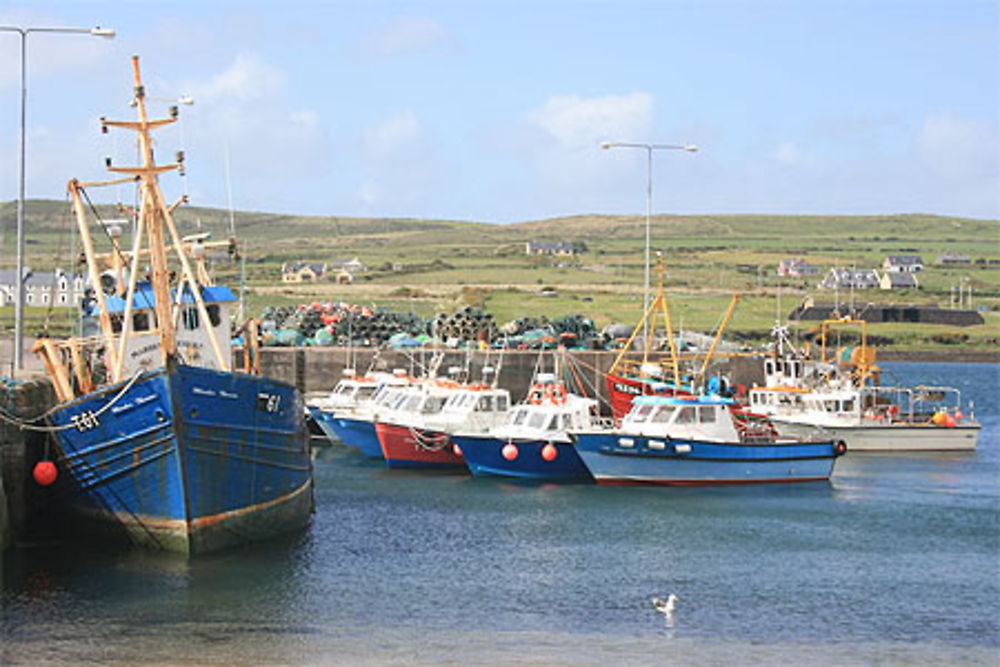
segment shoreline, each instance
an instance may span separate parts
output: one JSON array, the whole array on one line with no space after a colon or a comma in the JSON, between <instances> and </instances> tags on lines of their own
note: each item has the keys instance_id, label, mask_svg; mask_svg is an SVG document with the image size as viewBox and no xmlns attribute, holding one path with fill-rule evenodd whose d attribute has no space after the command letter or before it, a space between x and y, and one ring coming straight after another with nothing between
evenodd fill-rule
<instances>
[{"instance_id":1,"label":"shoreline","mask_svg":"<svg viewBox=\"0 0 1000 667\"><path fill-rule=\"evenodd\" d=\"M879 349L877 361L927 362L978 363L1000 363L1000 350L996 351L931 350L895 350Z\"/></svg>"}]
</instances>

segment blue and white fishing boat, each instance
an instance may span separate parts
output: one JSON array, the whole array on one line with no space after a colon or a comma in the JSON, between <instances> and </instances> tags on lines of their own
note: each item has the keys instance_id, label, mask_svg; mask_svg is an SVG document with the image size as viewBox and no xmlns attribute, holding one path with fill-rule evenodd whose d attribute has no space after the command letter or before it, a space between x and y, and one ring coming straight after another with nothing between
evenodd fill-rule
<instances>
[{"instance_id":1,"label":"blue and white fishing boat","mask_svg":"<svg viewBox=\"0 0 1000 667\"><path fill-rule=\"evenodd\" d=\"M836 458L847 450L842 441L778 438L768 421L742 413L734 400L714 396L690 397L642 396L635 398L633 407L617 429L583 431L575 434L578 453L597 482L605 484L716 485L785 482L823 481L830 479Z\"/></svg>"},{"instance_id":2,"label":"blue and white fishing boat","mask_svg":"<svg viewBox=\"0 0 1000 667\"><path fill-rule=\"evenodd\" d=\"M580 458L569 434L570 430L585 430L599 420L597 400L567 392L565 385L552 374L538 374L528 393L527 400L513 407L502 424L491 429L485 434L453 434L452 439L459 447L473 476L496 476L541 481L579 482L594 481Z\"/></svg>"},{"instance_id":3,"label":"blue and white fishing boat","mask_svg":"<svg viewBox=\"0 0 1000 667\"><path fill-rule=\"evenodd\" d=\"M352 369L345 369L344 376L331 391L313 394L306 396L306 408L310 417L321 430L330 444L341 444L361 451L371 458L381 458L381 449L375 436L373 422L369 421L371 438L355 435L355 430L364 430L365 418L386 394L388 388L406 386L415 381L400 368L392 373L381 371L371 371L362 375L355 374Z\"/></svg>"},{"instance_id":4,"label":"blue and white fishing boat","mask_svg":"<svg viewBox=\"0 0 1000 667\"><path fill-rule=\"evenodd\" d=\"M292 385L232 369L230 331L231 290L211 284L206 265L207 250L232 242L211 242L202 237L181 238L171 215L177 204L167 206L158 181L159 174L183 168L183 155L170 165L155 165L150 131L176 121L176 108L167 119L149 120L137 56L132 64L138 122L102 121L103 126L135 130L143 163L137 167L108 167L126 178L87 184L74 180L68 183L92 286L99 328L96 336L59 341L41 338L35 347L53 382L59 403L48 415L63 467L76 487L70 508L142 546L191 554L202 553L300 528L308 522L313 506L312 472L301 396ZM142 203L135 219L131 251L121 245L121 233L97 219L110 239L110 253L97 253L85 204L88 187L137 182Z\"/></svg>"}]
</instances>

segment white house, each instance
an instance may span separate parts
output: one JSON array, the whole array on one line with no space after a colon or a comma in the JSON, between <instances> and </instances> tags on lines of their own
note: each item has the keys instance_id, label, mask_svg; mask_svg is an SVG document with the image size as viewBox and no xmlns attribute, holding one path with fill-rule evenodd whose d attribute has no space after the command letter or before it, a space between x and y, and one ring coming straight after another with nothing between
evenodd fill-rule
<instances>
[{"instance_id":1,"label":"white house","mask_svg":"<svg viewBox=\"0 0 1000 667\"><path fill-rule=\"evenodd\" d=\"M528 241L526 244L526 254L531 255L573 255L577 254L577 249L574 243L563 241Z\"/></svg>"},{"instance_id":2,"label":"white house","mask_svg":"<svg viewBox=\"0 0 1000 667\"><path fill-rule=\"evenodd\" d=\"M896 272L915 273L924 270L924 262L922 257L914 255L888 255L883 262L882 267L885 271Z\"/></svg>"},{"instance_id":3,"label":"white house","mask_svg":"<svg viewBox=\"0 0 1000 667\"><path fill-rule=\"evenodd\" d=\"M28 306L75 306L79 304L87 287L87 279L81 274L68 274L63 270L58 268L51 272L35 272L26 267L24 284L25 292L24 304ZM16 270L0 270L0 302L4 305L13 305L16 300Z\"/></svg>"},{"instance_id":4,"label":"white house","mask_svg":"<svg viewBox=\"0 0 1000 667\"><path fill-rule=\"evenodd\" d=\"M832 268L819 285L820 288L829 289L876 289L881 285L877 271L873 269L860 269Z\"/></svg>"}]
</instances>

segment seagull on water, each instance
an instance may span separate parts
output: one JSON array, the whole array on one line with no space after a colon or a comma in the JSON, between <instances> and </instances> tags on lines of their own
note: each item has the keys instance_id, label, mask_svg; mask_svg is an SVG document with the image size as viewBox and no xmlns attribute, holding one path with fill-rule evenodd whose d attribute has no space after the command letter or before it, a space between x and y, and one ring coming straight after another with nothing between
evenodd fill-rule
<instances>
[{"instance_id":1,"label":"seagull on water","mask_svg":"<svg viewBox=\"0 0 1000 667\"><path fill-rule=\"evenodd\" d=\"M657 597L653 597L651 601L655 609L668 617L672 617L676 607L676 603L680 598L671 592L665 601Z\"/></svg>"}]
</instances>

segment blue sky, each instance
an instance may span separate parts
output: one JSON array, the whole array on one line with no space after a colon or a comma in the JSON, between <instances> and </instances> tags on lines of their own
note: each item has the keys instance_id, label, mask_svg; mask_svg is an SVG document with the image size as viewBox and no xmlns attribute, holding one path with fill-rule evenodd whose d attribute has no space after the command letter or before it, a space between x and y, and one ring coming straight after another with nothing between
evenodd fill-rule
<instances>
[{"instance_id":1,"label":"blue sky","mask_svg":"<svg viewBox=\"0 0 1000 667\"><path fill-rule=\"evenodd\" d=\"M119 34L112 42L88 36L33 34L28 39L28 197L62 198L69 177L100 178L104 155L126 164L131 150L128 138L100 135L97 117L130 118L130 55L140 54L148 95L169 98L191 95L196 104L182 108L183 124L159 132L162 158L183 145L188 157L187 189L194 204L226 207L226 158L229 154L233 203L239 209L345 216L399 216L509 222L585 213L642 213L645 208L645 156L641 151L599 149L601 140L698 144L699 153L661 152L654 157L654 211L685 213L804 213L873 214L920 212L1000 219L1000 21L997 1L637 1L269 2L40 2L0 6L0 25L111 27ZM19 107L17 35L0 36L0 200L16 199ZM163 188L178 196L186 186L168 175Z\"/></svg>"}]
</instances>

